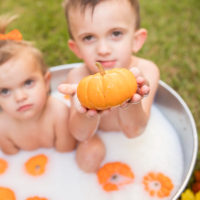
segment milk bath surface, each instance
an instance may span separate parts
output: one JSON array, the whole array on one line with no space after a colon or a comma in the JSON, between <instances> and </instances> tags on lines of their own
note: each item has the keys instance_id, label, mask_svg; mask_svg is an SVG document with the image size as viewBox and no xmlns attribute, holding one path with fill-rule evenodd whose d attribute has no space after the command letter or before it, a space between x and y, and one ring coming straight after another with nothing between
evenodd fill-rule
<instances>
[{"instance_id":1,"label":"milk bath surface","mask_svg":"<svg viewBox=\"0 0 200 200\"><path fill-rule=\"evenodd\" d=\"M77 166L75 160L75 152L67 153L59 153L52 149L41 149L33 151L22 151L15 155L9 156L0 152L0 158L7 162L8 166L4 173L0 174L0 187L10 188L14 193L17 200L26 200L27 198L36 196L50 200L64 200L68 199L77 200L134 200L156 200L161 199L166 200L171 198L181 184L181 180L183 171L183 156L180 144L176 132L159 110L153 105L151 116L147 127L143 134L138 138L130 139L126 138L122 133L116 132L98 132L106 146L107 154L102 166L107 163L118 162L124 163L130 167L134 175L133 182L120 186L119 191L105 192L99 182L96 174L87 174L81 171ZM150 195L150 190L145 189L144 182L144 178L150 173L161 173L170 179L173 184L173 188L170 192L170 196L162 198ZM25 163L31 159L41 155L47 158L47 163L40 166L44 167L44 173L36 176L29 174L26 170ZM157 181L151 181L148 186L152 189L159 190L161 187Z\"/></svg>"}]
</instances>

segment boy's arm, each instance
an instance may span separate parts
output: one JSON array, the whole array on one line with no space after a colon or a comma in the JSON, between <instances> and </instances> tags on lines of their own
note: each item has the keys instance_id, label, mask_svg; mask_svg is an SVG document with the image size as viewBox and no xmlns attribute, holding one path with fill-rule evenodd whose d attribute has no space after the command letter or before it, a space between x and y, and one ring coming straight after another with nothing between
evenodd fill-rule
<instances>
[{"instance_id":1,"label":"boy's arm","mask_svg":"<svg viewBox=\"0 0 200 200\"><path fill-rule=\"evenodd\" d=\"M77 102L76 91L76 87L74 87L74 84L78 84L79 81L84 77L90 74L86 71L84 67L80 67L70 71L67 77L66 83L68 84L65 88L66 84L61 84L58 88L59 91L65 94L72 94L70 111L69 124L69 128L70 132L78 141L82 141L86 140L93 135L94 135L98 127L100 119L100 116L96 113L91 110L89 111L85 110L81 111L81 109L77 109ZM72 84L72 85L71 89L69 84Z\"/></svg>"},{"instance_id":2,"label":"boy's arm","mask_svg":"<svg viewBox=\"0 0 200 200\"><path fill-rule=\"evenodd\" d=\"M74 105L74 103L72 103L70 113L69 123L69 127L70 131L75 138L79 141L83 141L86 140L95 134L96 130L97 131L100 120L100 115L98 114L94 114L96 115L89 117L86 113L82 113L78 112Z\"/></svg>"},{"instance_id":3,"label":"boy's arm","mask_svg":"<svg viewBox=\"0 0 200 200\"><path fill-rule=\"evenodd\" d=\"M57 151L62 152L68 152L74 150L76 145L76 141L69 131L69 110L66 105L65 105L60 102L59 102L55 105L57 105L57 111L55 112L54 113L56 119L55 122L55 147Z\"/></svg>"},{"instance_id":4,"label":"boy's arm","mask_svg":"<svg viewBox=\"0 0 200 200\"><path fill-rule=\"evenodd\" d=\"M148 121L150 114L151 107L157 90L159 78L159 71L156 65L151 62L147 61L144 61L142 65L138 67L138 68L147 80L148 80L150 88L150 91L147 97L142 98L142 100L136 103L129 103L129 105L125 108L119 108L118 113L118 119L122 130L126 136L130 138L135 137L136 137L141 134L144 130Z\"/></svg>"}]
</instances>

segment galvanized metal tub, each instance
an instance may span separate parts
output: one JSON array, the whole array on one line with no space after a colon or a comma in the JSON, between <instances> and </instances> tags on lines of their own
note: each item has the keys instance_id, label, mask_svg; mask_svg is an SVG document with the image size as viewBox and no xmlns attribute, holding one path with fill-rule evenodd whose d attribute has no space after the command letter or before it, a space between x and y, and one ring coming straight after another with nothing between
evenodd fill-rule
<instances>
[{"instance_id":1,"label":"galvanized metal tub","mask_svg":"<svg viewBox=\"0 0 200 200\"><path fill-rule=\"evenodd\" d=\"M155 97L154 104L164 115L169 121L175 129L178 135L182 148L183 152L184 164L184 168L182 179L182 183L174 195L173 200L178 199L186 186L190 178L196 162L198 147L198 137L195 122L193 117L188 107L184 101L176 91L172 89L169 85L160 80L158 90ZM66 80L66 75L72 68L80 66L80 63L75 63L71 64L62 65L50 68L52 75L51 87L53 91L57 89L58 84ZM178 165L176 170L179 170Z\"/></svg>"}]
</instances>

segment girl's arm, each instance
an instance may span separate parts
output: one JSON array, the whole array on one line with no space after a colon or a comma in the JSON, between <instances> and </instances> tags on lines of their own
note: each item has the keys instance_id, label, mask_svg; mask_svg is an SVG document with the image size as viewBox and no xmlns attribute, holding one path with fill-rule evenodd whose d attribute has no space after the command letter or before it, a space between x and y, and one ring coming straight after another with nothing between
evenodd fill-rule
<instances>
[{"instance_id":1,"label":"girl's arm","mask_svg":"<svg viewBox=\"0 0 200 200\"><path fill-rule=\"evenodd\" d=\"M2 137L0 139L0 148L2 151L3 152L6 154L14 154L18 153L20 149L8 138Z\"/></svg>"}]
</instances>

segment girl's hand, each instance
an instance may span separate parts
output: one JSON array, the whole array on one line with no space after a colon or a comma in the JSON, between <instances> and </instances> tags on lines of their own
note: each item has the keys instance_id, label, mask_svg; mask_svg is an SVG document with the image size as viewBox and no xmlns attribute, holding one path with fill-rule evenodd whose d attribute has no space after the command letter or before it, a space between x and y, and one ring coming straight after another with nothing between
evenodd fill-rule
<instances>
[{"instance_id":1,"label":"girl's hand","mask_svg":"<svg viewBox=\"0 0 200 200\"><path fill-rule=\"evenodd\" d=\"M87 109L86 107L82 106L77 96L77 88L78 84L61 84L58 86L58 90L62 93L66 95L68 95L72 96L72 100L76 109L78 112L83 114L85 113L88 117L92 117L97 115L98 114L106 114L111 111L109 110L111 109L103 110L105 111L100 111L93 109Z\"/></svg>"}]
</instances>

